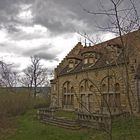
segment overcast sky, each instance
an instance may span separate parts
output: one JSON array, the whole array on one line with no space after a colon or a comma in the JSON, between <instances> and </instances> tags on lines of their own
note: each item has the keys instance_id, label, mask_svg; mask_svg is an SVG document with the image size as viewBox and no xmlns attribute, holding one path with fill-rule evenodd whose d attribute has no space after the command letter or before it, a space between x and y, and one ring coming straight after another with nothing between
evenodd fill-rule
<instances>
[{"instance_id":1,"label":"overcast sky","mask_svg":"<svg viewBox=\"0 0 140 140\"><path fill-rule=\"evenodd\" d=\"M33 55L38 55L43 59L44 63L49 70L53 69L62 59L74 46L79 40L83 41L84 39L76 32L87 33L93 35L99 34L99 30L97 27L97 23L101 23L105 25L108 19L104 17L99 17L101 16L96 17L85 12L82 7L95 11L99 8L99 0L0 0L0 59L10 63L15 63L15 67L19 70L24 69L29 63L29 57ZM110 33L106 32L102 33L100 32L102 40L106 40L114 36ZM108 0L102 0L104 6L111 7ZM125 5L123 2L122 7L126 7L127 0L126 0ZM139 2L140 0L136 0Z\"/></svg>"}]
</instances>

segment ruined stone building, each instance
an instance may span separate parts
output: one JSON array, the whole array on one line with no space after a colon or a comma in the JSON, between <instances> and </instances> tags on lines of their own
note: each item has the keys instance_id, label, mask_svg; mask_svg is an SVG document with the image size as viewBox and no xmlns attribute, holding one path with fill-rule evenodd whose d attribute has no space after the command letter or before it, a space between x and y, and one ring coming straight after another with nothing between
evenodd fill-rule
<instances>
[{"instance_id":1,"label":"ruined stone building","mask_svg":"<svg viewBox=\"0 0 140 140\"><path fill-rule=\"evenodd\" d=\"M56 101L56 106L65 110L77 110L82 112L103 113L108 113L108 106L112 113L120 113L124 111L130 111L130 107L135 112L139 111L140 83L140 31L136 31L126 35L121 38L119 37L109 40L93 46L85 44L87 45L83 46L80 41L77 44L60 63L55 70L54 78L51 82L51 99Z\"/></svg>"}]
</instances>

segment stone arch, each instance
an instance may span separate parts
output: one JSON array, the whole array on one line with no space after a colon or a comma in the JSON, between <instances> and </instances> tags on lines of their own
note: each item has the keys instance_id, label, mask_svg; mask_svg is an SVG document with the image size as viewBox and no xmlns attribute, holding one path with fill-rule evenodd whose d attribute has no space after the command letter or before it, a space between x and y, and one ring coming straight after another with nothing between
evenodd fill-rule
<instances>
[{"instance_id":1,"label":"stone arch","mask_svg":"<svg viewBox=\"0 0 140 140\"><path fill-rule=\"evenodd\" d=\"M67 82L64 82L62 87L63 89L63 91L61 92L66 93L69 91L69 85L70 81L65 81Z\"/></svg>"},{"instance_id":2,"label":"stone arch","mask_svg":"<svg viewBox=\"0 0 140 140\"><path fill-rule=\"evenodd\" d=\"M98 103L98 104L100 108L100 104L97 93L96 94L97 90L95 90L97 86L93 83L91 79L83 79L79 84L79 90L81 105L80 107L81 111L85 111L84 112L86 111L85 107L81 106L83 105L86 106L87 110L91 112L96 112L97 110L95 107L94 102Z\"/></svg>"},{"instance_id":3,"label":"stone arch","mask_svg":"<svg viewBox=\"0 0 140 140\"><path fill-rule=\"evenodd\" d=\"M79 84L79 89L80 87L79 92L80 92L82 88L82 91L86 91L84 92L89 91L90 91L90 90L92 86L92 90L94 86L95 87L93 82L91 81L93 80L87 79L83 79Z\"/></svg>"},{"instance_id":4,"label":"stone arch","mask_svg":"<svg viewBox=\"0 0 140 140\"><path fill-rule=\"evenodd\" d=\"M69 110L74 109L74 91L75 93L74 87L71 82L72 81L67 81L63 83L62 87L63 91L62 90L63 95L62 93L63 99L62 97L63 101L62 99L63 108L66 109L71 109Z\"/></svg>"},{"instance_id":5,"label":"stone arch","mask_svg":"<svg viewBox=\"0 0 140 140\"><path fill-rule=\"evenodd\" d=\"M105 83L100 86L102 86L101 89L102 92L107 92L107 85Z\"/></svg>"},{"instance_id":6,"label":"stone arch","mask_svg":"<svg viewBox=\"0 0 140 140\"><path fill-rule=\"evenodd\" d=\"M104 113L106 113L108 107L109 107L112 113L120 111L120 85L115 76L111 75L104 77L101 81L101 95L102 93L101 103L103 110Z\"/></svg>"},{"instance_id":7,"label":"stone arch","mask_svg":"<svg viewBox=\"0 0 140 140\"><path fill-rule=\"evenodd\" d=\"M89 89L91 92L95 89L92 88L94 88L93 85L90 85Z\"/></svg>"},{"instance_id":8,"label":"stone arch","mask_svg":"<svg viewBox=\"0 0 140 140\"><path fill-rule=\"evenodd\" d=\"M75 87L71 86L70 91L70 93L74 93L74 88Z\"/></svg>"},{"instance_id":9,"label":"stone arch","mask_svg":"<svg viewBox=\"0 0 140 140\"><path fill-rule=\"evenodd\" d=\"M84 86L81 85L80 88L80 92L84 92Z\"/></svg>"},{"instance_id":10,"label":"stone arch","mask_svg":"<svg viewBox=\"0 0 140 140\"><path fill-rule=\"evenodd\" d=\"M120 92L120 84L119 83L115 83L115 90L116 92Z\"/></svg>"},{"instance_id":11,"label":"stone arch","mask_svg":"<svg viewBox=\"0 0 140 140\"><path fill-rule=\"evenodd\" d=\"M83 92L86 91L86 79L83 79L79 84L79 89L80 87L79 92Z\"/></svg>"},{"instance_id":12,"label":"stone arch","mask_svg":"<svg viewBox=\"0 0 140 140\"><path fill-rule=\"evenodd\" d=\"M115 86L116 80L115 76L112 75L106 76L101 80L100 84L101 88L100 86L101 92L104 92L106 89L106 93L108 90L108 92L112 91L111 92L115 90ZM103 88L104 88L104 89L103 90Z\"/></svg>"}]
</instances>

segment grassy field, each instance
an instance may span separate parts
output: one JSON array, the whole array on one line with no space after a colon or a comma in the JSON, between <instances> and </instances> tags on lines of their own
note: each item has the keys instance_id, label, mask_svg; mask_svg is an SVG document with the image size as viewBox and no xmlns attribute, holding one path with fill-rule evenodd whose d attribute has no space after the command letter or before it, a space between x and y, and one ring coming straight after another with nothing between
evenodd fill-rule
<instances>
[{"instance_id":1,"label":"grassy field","mask_svg":"<svg viewBox=\"0 0 140 140\"><path fill-rule=\"evenodd\" d=\"M88 130L86 130L74 131L61 128L49 125L46 125L42 124L35 119L33 113L34 112L30 112L22 116L18 117L18 125L17 130L14 134L4 137L6 138L2 137L0 140L89 140L90 135L87 135L91 132Z\"/></svg>"},{"instance_id":2,"label":"grassy field","mask_svg":"<svg viewBox=\"0 0 140 140\"><path fill-rule=\"evenodd\" d=\"M25 91L16 92L10 91L4 88L2 90L0 87L0 139L2 140L9 134L14 134L17 130L17 117L21 115L23 115L30 110L32 110L36 108L45 107L49 106L49 98L38 98L34 99L33 97L29 96L29 91Z\"/></svg>"},{"instance_id":3,"label":"grassy field","mask_svg":"<svg viewBox=\"0 0 140 140\"><path fill-rule=\"evenodd\" d=\"M40 123L39 121L35 119L35 111L31 111L27 113L16 118L17 122L16 127L16 129L13 129L13 133L11 130L11 134L6 134L2 136L0 136L0 140L108 140L107 134L105 132L99 131L92 129L84 129L76 131L60 128L58 127ZM136 117L133 121L131 119L121 120L116 121L113 125L113 140L140 140L140 118Z\"/></svg>"},{"instance_id":4,"label":"grassy field","mask_svg":"<svg viewBox=\"0 0 140 140\"><path fill-rule=\"evenodd\" d=\"M107 133L93 129L85 129L74 131L57 127L56 126L41 124L36 118L36 108L45 107L49 106L49 97L48 99L42 98L44 99L34 99L28 96L28 94L16 93L6 93L2 92L1 94L0 92L0 140L108 140L108 136ZM136 117L132 119L130 118L117 120L117 121L113 123L113 130L112 132L113 136L113 140L140 140L140 117ZM72 112L60 111L59 112L55 112L56 117L64 117L70 119L75 119L76 115Z\"/></svg>"}]
</instances>

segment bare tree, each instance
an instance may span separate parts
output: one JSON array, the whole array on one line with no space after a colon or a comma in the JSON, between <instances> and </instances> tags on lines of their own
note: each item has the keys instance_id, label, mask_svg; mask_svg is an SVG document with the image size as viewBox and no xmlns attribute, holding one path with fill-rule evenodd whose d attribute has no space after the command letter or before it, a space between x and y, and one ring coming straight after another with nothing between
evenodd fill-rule
<instances>
[{"instance_id":1,"label":"bare tree","mask_svg":"<svg viewBox=\"0 0 140 140\"><path fill-rule=\"evenodd\" d=\"M25 85L26 86L27 86L32 89L33 87L34 91L34 96L35 98L38 92L37 89L39 87L45 86L48 81L47 72L47 68L43 67L43 65L41 63L41 59L37 56L32 56L31 59L31 65L29 66L25 69L24 69L23 73L24 71L24 75L22 79L21 78L21 83Z\"/></svg>"},{"instance_id":2,"label":"bare tree","mask_svg":"<svg viewBox=\"0 0 140 140\"><path fill-rule=\"evenodd\" d=\"M12 64L8 64L2 61L0 61L0 86L5 87L9 87L10 88L18 86L17 85L17 74L18 76L17 72L12 69Z\"/></svg>"},{"instance_id":3,"label":"bare tree","mask_svg":"<svg viewBox=\"0 0 140 140\"><path fill-rule=\"evenodd\" d=\"M106 16L108 20L108 24L107 22L106 26L98 25L99 30L104 31L108 31L114 33L118 36L118 40L119 44L121 47L122 55L124 66L124 73L122 73L123 81L124 86L128 102L129 106L130 113L133 114L133 108L131 99L131 95L135 96L131 89L131 81L129 73L129 63L128 63L130 59L129 59L132 55L132 51L137 51L138 48L136 48L132 50L132 47L134 42L133 41L140 37L140 36L133 36L133 40L132 42L132 40L128 34L133 31L137 30L140 26L139 21L140 20L136 6L136 0L128 0L127 3L130 6L126 7L122 7L122 3L123 4L127 1L123 0L109 0L108 2L110 3L110 7L105 7L102 0L99 0L99 3L100 7L99 11L94 11L88 10L84 8L84 11L94 16ZM112 121L110 116L110 122L109 136L110 140L112 140ZM119 65L116 61L116 65L119 69ZM139 111L140 109L140 108L138 109ZM111 112L110 115L111 117Z\"/></svg>"},{"instance_id":4,"label":"bare tree","mask_svg":"<svg viewBox=\"0 0 140 140\"><path fill-rule=\"evenodd\" d=\"M132 92L131 87L131 83L129 75L129 69L128 62L131 54L132 46L131 46L134 42L130 44L130 39L129 35L127 38L127 34L140 28L139 19L139 17L136 6L136 0L128 0L127 3L130 6L126 7L121 8L123 3L124 5L126 1L122 0L109 0L108 2L110 3L111 7L105 7L102 0L99 0L100 6L100 10L98 11L92 11L85 9L84 10L88 13L93 15L94 16L106 16L108 19L107 27L106 25L105 27L101 25L101 26L98 25L99 30L106 31L108 31L116 34L119 38L118 40L120 45L122 48L123 61L124 63L125 76L123 82L124 80L125 90L127 95L127 99L129 104L130 113L133 114L133 109L130 97L130 93ZM136 36L135 39L137 38ZM117 63L116 66L118 65ZM133 92L132 94L134 94ZM139 108L138 110L140 110Z\"/></svg>"}]
</instances>

